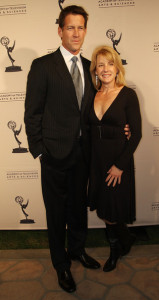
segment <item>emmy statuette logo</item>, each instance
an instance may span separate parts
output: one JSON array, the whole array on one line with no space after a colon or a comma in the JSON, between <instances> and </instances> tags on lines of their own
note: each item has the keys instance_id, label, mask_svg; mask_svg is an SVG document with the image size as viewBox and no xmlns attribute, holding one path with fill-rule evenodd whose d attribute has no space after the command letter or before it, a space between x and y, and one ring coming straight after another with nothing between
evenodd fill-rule
<instances>
[{"instance_id":1,"label":"emmy statuette logo","mask_svg":"<svg viewBox=\"0 0 159 300\"><path fill-rule=\"evenodd\" d=\"M16 141L18 144L18 148L14 148L12 151L12 153L24 153L28 152L28 149L26 148L21 147L21 143L22 144L18 138L17 136L20 134L22 127L22 125L21 125L19 130L15 130L16 126L16 122L12 121L9 121L7 125L9 129L11 129L13 131L14 135L14 137Z\"/></svg>"},{"instance_id":2,"label":"emmy statuette logo","mask_svg":"<svg viewBox=\"0 0 159 300\"><path fill-rule=\"evenodd\" d=\"M106 32L106 36L112 41L114 50L120 55L120 54L117 49L116 47L119 43L121 39L122 35L122 32L120 35L119 39L114 39L116 35L116 33L114 29L108 29ZM126 65L127 63L125 59L121 59L123 65Z\"/></svg>"},{"instance_id":3,"label":"emmy statuette logo","mask_svg":"<svg viewBox=\"0 0 159 300\"><path fill-rule=\"evenodd\" d=\"M36 222L32 219L28 219L28 215L29 216L25 211L26 207L27 208L29 201L28 199L26 203L27 204L23 204L24 200L22 196L16 196L15 198L15 202L19 204L21 207L21 209L25 217L25 219L20 220L20 223L25 224L31 224Z\"/></svg>"},{"instance_id":4,"label":"emmy statuette logo","mask_svg":"<svg viewBox=\"0 0 159 300\"><path fill-rule=\"evenodd\" d=\"M5 36L4 36L0 39L0 43L6 48L8 56L10 60L12 65L7 67L6 66L5 72L15 72L22 71L21 67L19 66L15 66L14 64L15 60L12 58L11 54L14 49L15 45L15 40L12 47L10 47L8 46L10 42L9 38Z\"/></svg>"},{"instance_id":5,"label":"emmy statuette logo","mask_svg":"<svg viewBox=\"0 0 159 300\"><path fill-rule=\"evenodd\" d=\"M65 0L58 0L58 5L59 3L60 10L63 10L62 4L63 4ZM56 19L56 20L55 24L59 24L59 19Z\"/></svg>"}]
</instances>

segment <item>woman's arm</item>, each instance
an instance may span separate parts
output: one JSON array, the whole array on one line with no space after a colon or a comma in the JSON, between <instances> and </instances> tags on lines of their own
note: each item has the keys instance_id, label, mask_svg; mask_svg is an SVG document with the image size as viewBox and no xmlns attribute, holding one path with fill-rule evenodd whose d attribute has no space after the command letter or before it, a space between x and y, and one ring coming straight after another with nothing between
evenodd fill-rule
<instances>
[{"instance_id":1,"label":"woman's arm","mask_svg":"<svg viewBox=\"0 0 159 300\"><path fill-rule=\"evenodd\" d=\"M131 135L129 139L127 141L125 149L115 162L113 166L109 169L108 174L107 178L106 176L106 181L108 186L112 184L113 182L113 188L116 184L116 183L120 184L121 182L121 177L125 167L126 167L130 160L138 145L142 135L141 132L141 117L138 98L134 90L130 89L129 88L129 93L126 106L126 114L127 122L129 125L131 129Z\"/></svg>"},{"instance_id":2,"label":"woman's arm","mask_svg":"<svg viewBox=\"0 0 159 300\"><path fill-rule=\"evenodd\" d=\"M129 162L139 143L142 136L141 129L141 117L139 103L137 96L134 90L130 89L129 90L129 94L127 95L126 114L127 122L129 125L131 129L131 135L129 139L126 143L125 149L115 162L115 166L121 170L122 170L126 167Z\"/></svg>"}]
</instances>

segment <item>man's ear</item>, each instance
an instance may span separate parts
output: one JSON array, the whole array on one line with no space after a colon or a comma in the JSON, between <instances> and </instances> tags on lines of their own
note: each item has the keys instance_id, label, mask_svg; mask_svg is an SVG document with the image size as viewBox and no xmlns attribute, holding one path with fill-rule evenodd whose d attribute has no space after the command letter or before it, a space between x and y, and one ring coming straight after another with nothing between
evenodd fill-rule
<instances>
[{"instance_id":1,"label":"man's ear","mask_svg":"<svg viewBox=\"0 0 159 300\"><path fill-rule=\"evenodd\" d=\"M60 27L58 27L58 34L62 40L62 28Z\"/></svg>"}]
</instances>

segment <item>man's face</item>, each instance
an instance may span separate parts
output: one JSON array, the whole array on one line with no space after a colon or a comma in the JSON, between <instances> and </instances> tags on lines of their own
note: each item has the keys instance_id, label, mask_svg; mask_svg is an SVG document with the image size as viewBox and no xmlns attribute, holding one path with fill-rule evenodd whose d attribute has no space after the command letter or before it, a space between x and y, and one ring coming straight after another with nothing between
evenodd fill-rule
<instances>
[{"instance_id":1,"label":"man's face","mask_svg":"<svg viewBox=\"0 0 159 300\"><path fill-rule=\"evenodd\" d=\"M81 47L84 41L85 36L86 32L86 27L85 29L84 23L85 21L83 16L81 15L76 15L70 14L66 16L63 28L58 27L58 33L62 40L62 43L63 47L71 53L75 55L79 53Z\"/></svg>"}]
</instances>

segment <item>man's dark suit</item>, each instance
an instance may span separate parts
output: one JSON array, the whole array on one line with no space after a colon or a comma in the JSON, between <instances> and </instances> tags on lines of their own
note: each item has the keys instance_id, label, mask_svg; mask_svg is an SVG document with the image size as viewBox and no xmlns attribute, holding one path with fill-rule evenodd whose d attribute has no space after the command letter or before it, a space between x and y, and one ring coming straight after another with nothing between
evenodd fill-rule
<instances>
[{"instance_id":1,"label":"man's dark suit","mask_svg":"<svg viewBox=\"0 0 159 300\"><path fill-rule=\"evenodd\" d=\"M86 196L88 172L87 156L88 158L89 145L87 133L87 123L88 113L93 99L94 93L89 70L90 62L81 56L84 71L85 89L80 112L72 79L61 53L59 49L53 53L34 60L28 76L27 90L25 106L25 117L26 131L28 138L29 148L34 158L42 154L41 166L42 168L42 187L44 200L46 209L50 248L54 268L58 270L66 269L70 264L67 254L64 249L65 233L65 227L67 223L68 245L68 251L78 255L83 251L86 237L87 219ZM72 202L67 203L69 197ZM80 129L83 135L80 138Z\"/></svg>"}]
</instances>

